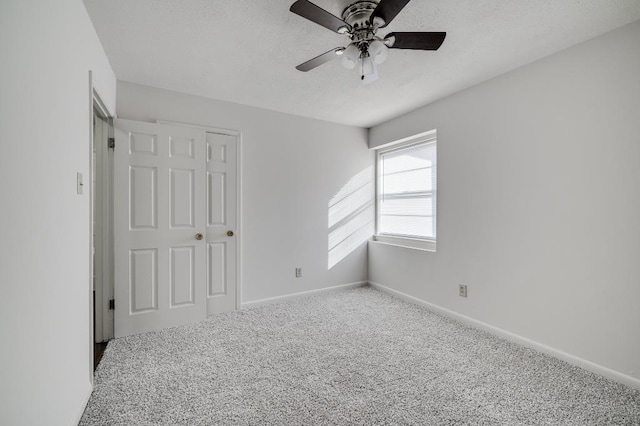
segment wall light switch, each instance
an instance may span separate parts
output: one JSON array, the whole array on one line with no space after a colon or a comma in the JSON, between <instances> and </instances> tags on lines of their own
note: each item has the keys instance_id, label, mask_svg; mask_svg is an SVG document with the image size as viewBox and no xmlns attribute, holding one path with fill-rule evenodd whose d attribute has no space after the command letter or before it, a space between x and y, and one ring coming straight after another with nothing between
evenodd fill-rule
<instances>
[{"instance_id":1,"label":"wall light switch","mask_svg":"<svg viewBox=\"0 0 640 426\"><path fill-rule=\"evenodd\" d=\"M79 194L79 195L83 194L83 174L79 172L77 174L77 194Z\"/></svg>"}]
</instances>

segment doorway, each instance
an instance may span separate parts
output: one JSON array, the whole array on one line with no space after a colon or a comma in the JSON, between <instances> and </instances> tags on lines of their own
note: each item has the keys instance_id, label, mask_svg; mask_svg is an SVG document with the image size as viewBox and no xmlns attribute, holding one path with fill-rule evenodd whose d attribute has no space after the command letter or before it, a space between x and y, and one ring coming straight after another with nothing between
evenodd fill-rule
<instances>
[{"instance_id":1,"label":"doorway","mask_svg":"<svg viewBox=\"0 0 640 426\"><path fill-rule=\"evenodd\" d=\"M112 186L113 155L110 147L113 140L113 129L112 120L97 94L94 91L92 115L92 137L90 177L92 245L91 249L93 333L93 369L97 367L107 343L113 336L113 312L110 308L110 301L113 297L113 268L112 217L111 210L113 193Z\"/></svg>"}]
</instances>

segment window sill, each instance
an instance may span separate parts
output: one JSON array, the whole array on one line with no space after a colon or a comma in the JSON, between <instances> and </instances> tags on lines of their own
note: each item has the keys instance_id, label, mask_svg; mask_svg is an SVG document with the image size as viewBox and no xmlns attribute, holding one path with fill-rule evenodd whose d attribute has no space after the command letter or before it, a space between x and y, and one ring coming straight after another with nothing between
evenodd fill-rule
<instances>
[{"instance_id":1,"label":"window sill","mask_svg":"<svg viewBox=\"0 0 640 426\"><path fill-rule=\"evenodd\" d=\"M403 237L397 237L378 235L373 236L373 241L379 243L406 248L419 250L431 252L436 252L436 240L427 240L415 239Z\"/></svg>"}]
</instances>

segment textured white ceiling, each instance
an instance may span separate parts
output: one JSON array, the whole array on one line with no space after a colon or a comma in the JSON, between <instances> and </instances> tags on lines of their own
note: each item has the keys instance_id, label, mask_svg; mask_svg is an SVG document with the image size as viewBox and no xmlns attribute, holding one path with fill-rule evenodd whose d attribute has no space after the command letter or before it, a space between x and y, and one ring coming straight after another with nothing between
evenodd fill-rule
<instances>
[{"instance_id":1,"label":"textured white ceiling","mask_svg":"<svg viewBox=\"0 0 640 426\"><path fill-rule=\"evenodd\" d=\"M412 0L380 35L393 31L447 31L447 38L439 51L432 52L391 49L388 61L379 67L380 80L368 86L362 86L356 71L343 69L337 60L305 73L296 70L295 66L332 48L346 45L347 37L336 34L290 12L291 0L85 0L85 4L118 79L193 94L325 120L364 127L369 127L515 68L631 22L640 19L640 0ZM351 0L314 0L317 5L338 16Z\"/></svg>"}]
</instances>

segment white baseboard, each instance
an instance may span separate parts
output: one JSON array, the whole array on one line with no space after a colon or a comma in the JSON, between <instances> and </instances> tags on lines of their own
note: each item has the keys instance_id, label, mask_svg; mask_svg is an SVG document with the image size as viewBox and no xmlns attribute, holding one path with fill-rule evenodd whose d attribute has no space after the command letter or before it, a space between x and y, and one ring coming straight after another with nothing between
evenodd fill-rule
<instances>
[{"instance_id":1,"label":"white baseboard","mask_svg":"<svg viewBox=\"0 0 640 426\"><path fill-rule=\"evenodd\" d=\"M358 282L350 283L329 287L301 292L280 296L241 303L241 309L270 304L286 300L299 298L301 297L333 291L342 290L360 287L367 285L369 281L360 281Z\"/></svg>"},{"instance_id":2,"label":"white baseboard","mask_svg":"<svg viewBox=\"0 0 640 426\"><path fill-rule=\"evenodd\" d=\"M567 353L502 329L423 300L418 298L374 282L369 281L370 286L393 295L404 300L427 308L431 310L460 321L475 328L483 330L507 340L538 351L554 357L616 382L621 383L635 389L640 390L640 379L633 377Z\"/></svg>"},{"instance_id":3,"label":"white baseboard","mask_svg":"<svg viewBox=\"0 0 640 426\"><path fill-rule=\"evenodd\" d=\"M73 424L78 425L83 415L91 396L93 391L93 385L94 384L90 383L88 391L84 398L82 403L74 418L75 418L75 422L71 424Z\"/></svg>"}]
</instances>

